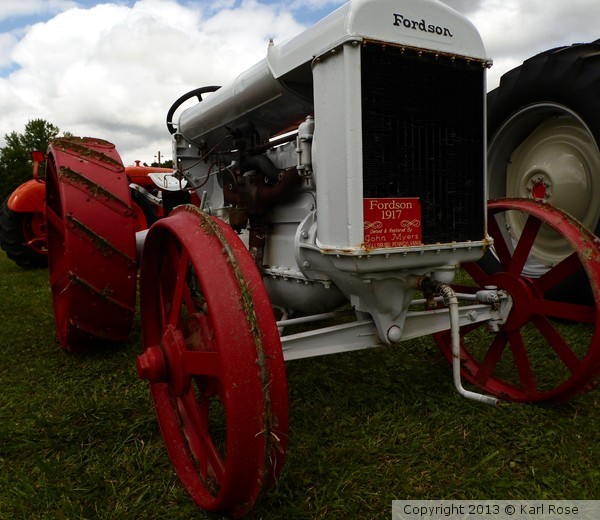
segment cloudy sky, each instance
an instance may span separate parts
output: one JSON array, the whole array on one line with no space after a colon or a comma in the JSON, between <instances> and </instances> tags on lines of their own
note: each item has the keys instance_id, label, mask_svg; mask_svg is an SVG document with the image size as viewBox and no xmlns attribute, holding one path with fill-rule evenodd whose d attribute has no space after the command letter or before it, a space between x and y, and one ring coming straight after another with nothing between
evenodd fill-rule
<instances>
[{"instance_id":1,"label":"cloudy sky","mask_svg":"<svg viewBox=\"0 0 600 520\"><path fill-rule=\"evenodd\" d=\"M166 159L171 157L170 138L165 126L165 114L174 100L191 89L210 84L222 84L264 57L269 37L279 42L297 33L345 2L337 0L0 0L0 147L5 145L4 136L11 131L22 132L28 120L42 118L71 133L105 138L117 145L125 164L132 164L135 159L152 162L159 151ZM488 80L491 88L497 84L499 76L533 54L554 46L599 39L598 0L444 0L473 21L481 33L489 55L495 61Z\"/></svg>"}]
</instances>

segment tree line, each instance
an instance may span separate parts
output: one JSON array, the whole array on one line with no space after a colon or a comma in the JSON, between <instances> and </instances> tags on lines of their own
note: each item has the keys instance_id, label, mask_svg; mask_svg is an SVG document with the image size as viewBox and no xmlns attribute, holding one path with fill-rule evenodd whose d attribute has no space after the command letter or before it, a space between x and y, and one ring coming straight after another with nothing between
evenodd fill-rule
<instances>
[{"instance_id":1,"label":"tree line","mask_svg":"<svg viewBox=\"0 0 600 520\"><path fill-rule=\"evenodd\" d=\"M4 136L6 143L4 147L0 147L0 202L6 199L18 186L32 178L33 163L31 157L31 151L41 151L45 153L49 143L59 135L60 129L53 124L43 119L33 119L26 124L22 134L14 131ZM170 160L158 164L152 162L151 166L157 166L172 167L174 161ZM71 132L63 132L62 137L72 136Z\"/></svg>"},{"instance_id":2,"label":"tree line","mask_svg":"<svg viewBox=\"0 0 600 520\"><path fill-rule=\"evenodd\" d=\"M57 137L60 131L58 127L43 119L33 119L26 124L23 134L14 131L4 136L6 143L4 147L0 148L0 202L9 196L16 187L32 178L32 169L33 165L30 155L35 149L45 153L49 142ZM65 136L71 135L67 132Z\"/></svg>"}]
</instances>

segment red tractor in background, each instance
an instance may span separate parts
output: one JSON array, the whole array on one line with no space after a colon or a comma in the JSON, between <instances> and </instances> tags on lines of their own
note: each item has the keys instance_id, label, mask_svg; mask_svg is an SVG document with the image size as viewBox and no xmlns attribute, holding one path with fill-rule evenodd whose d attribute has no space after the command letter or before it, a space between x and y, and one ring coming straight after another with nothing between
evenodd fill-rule
<instances>
[{"instance_id":1,"label":"red tractor in background","mask_svg":"<svg viewBox=\"0 0 600 520\"><path fill-rule=\"evenodd\" d=\"M47 231L45 211L46 193L46 181L38 175L39 166L45 162L45 155L40 151L33 151L32 155L33 165L33 178L17 187L0 205L0 247L6 252L7 256L19 266L27 269L32 268L44 267L48 266ZM159 167L142 166L139 161L135 161L135 165L125 167L125 173L128 180L132 201L135 231L141 231L149 228L152 223L164 215L163 193L164 175L172 173L172 169ZM71 137L57 140L56 142L79 142L83 144L92 140ZM95 138L96 143L101 142Z\"/></svg>"}]
</instances>

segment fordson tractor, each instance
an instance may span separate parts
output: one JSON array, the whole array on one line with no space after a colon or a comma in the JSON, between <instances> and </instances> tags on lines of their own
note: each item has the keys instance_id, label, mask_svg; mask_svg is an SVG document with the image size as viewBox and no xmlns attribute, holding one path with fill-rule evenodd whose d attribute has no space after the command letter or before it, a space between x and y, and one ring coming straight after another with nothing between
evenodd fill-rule
<instances>
[{"instance_id":1,"label":"fordson tractor","mask_svg":"<svg viewBox=\"0 0 600 520\"><path fill-rule=\"evenodd\" d=\"M201 508L240 516L249 511L261 493L276 481L289 442L285 361L386 345L399 349L406 340L430 333L451 365L456 390L465 397L492 404L501 399L522 402L560 402L591 388L600 367L599 305L600 253L598 239L582 224L550 203L542 173L526 181L526 192L488 201L486 173L486 70L491 64L478 33L469 21L436 0L352 0L304 32L282 43L269 43L265 58L224 86L199 88L180 100L197 96L198 102L172 121L178 102L167 112L176 169L164 182L183 194L194 193L198 203L176 205L145 232L135 232L130 184L115 148L99 140L54 143L47 152L46 197L50 281L58 338L65 349L76 350L128 336L135 310L138 265L143 350L137 361L138 375L148 382L168 454L183 485ZM564 287L576 282L587 289L588 298L566 299ZM548 241L561 245L561 255L544 254ZM539 264L544 268L534 273L528 267ZM576 341L567 331L577 327Z\"/></svg>"}]
</instances>

